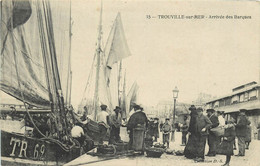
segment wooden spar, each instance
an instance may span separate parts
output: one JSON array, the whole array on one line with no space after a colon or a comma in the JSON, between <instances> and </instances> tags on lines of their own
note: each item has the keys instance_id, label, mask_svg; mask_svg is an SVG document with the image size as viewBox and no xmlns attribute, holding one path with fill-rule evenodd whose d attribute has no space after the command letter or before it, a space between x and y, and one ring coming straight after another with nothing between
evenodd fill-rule
<instances>
[{"instance_id":1,"label":"wooden spar","mask_svg":"<svg viewBox=\"0 0 260 166\"><path fill-rule=\"evenodd\" d=\"M72 83L72 71L70 71L70 86L69 90L70 88L69 95L69 100L68 101L70 107L71 104L71 97Z\"/></svg>"},{"instance_id":2,"label":"wooden spar","mask_svg":"<svg viewBox=\"0 0 260 166\"><path fill-rule=\"evenodd\" d=\"M98 47L96 51L97 53L97 59L96 76L95 86L94 103L94 109L95 107L94 116L94 120L98 120L96 119L98 107L99 101L98 91L99 87L99 80L100 64L100 59L101 47L102 31L102 13L103 7L102 0L101 0L101 4L100 19L99 25L98 42Z\"/></svg>"},{"instance_id":3,"label":"wooden spar","mask_svg":"<svg viewBox=\"0 0 260 166\"><path fill-rule=\"evenodd\" d=\"M53 70L54 75L53 75L56 94L58 98L58 104L60 111L60 116L61 114L60 120L59 122L63 121L61 124L62 127L66 134L67 135L68 135L67 124L67 119L65 113L64 102L64 98L63 98L61 85L59 73L57 61L55 46L55 43L53 30L52 21L52 16L49 1L46 1L46 10L48 25L47 31L49 38L50 46L51 58L51 62Z\"/></svg>"},{"instance_id":4,"label":"wooden spar","mask_svg":"<svg viewBox=\"0 0 260 166\"><path fill-rule=\"evenodd\" d=\"M122 75L122 61L121 59L119 66L118 79L118 103L120 108L122 103L121 104L121 99L120 95L121 97L120 92L120 83Z\"/></svg>"},{"instance_id":5,"label":"wooden spar","mask_svg":"<svg viewBox=\"0 0 260 166\"><path fill-rule=\"evenodd\" d=\"M70 77L71 71L71 43L72 29L72 25L71 21L72 23L71 14L71 0L70 1L70 16L69 31L69 62L68 69L67 78L67 82L66 86L67 84L66 91L66 97L65 104L66 102L67 106L70 106L70 104L69 100L71 96L68 95L69 88L72 88L68 85L72 83L68 82L73 80L69 80L71 76ZM71 92L71 89L70 90Z\"/></svg>"}]
</instances>

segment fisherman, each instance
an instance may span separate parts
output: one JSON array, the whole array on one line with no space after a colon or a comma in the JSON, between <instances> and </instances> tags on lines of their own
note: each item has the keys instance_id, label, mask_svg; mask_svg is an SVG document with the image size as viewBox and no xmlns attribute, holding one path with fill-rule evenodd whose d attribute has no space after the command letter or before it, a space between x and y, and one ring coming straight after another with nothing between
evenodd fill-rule
<instances>
[{"instance_id":1,"label":"fisherman","mask_svg":"<svg viewBox=\"0 0 260 166\"><path fill-rule=\"evenodd\" d=\"M155 119L154 117L153 130L154 141L157 142L157 140L159 137L159 128L158 130L159 124L159 119L156 117Z\"/></svg>"},{"instance_id":2,"label":"fisherman","mask_svg":"<svg viewBox=\"0 0 260 166\"><path fill-rule=\"evenodd\" d=\"M236 135L238 139L238 141L239 153L235 156L245 156L245 140L247 128L247 125L251 123L250 122L247 118L245 114L246 110L245 109L241 109L239 115L237 119L237 122L235 126L236 126Z\"/></svg>"},{"instance_id":3,"label":"fisherman","mask_svg":"<svg viewBox=\"0 0 260 166\"><path fill-rule=\"evenodd\" d=\"M208 140L209 150L207 155L205 156L216 156L216 154L217 142L218 138L213 132L209 131ZM215 127L219 126L219 122L218 118L215 114L215 110L213 109L207 109L207 115L210 120L212 124L211 128L215 128Z\"/></svg>"},{"instance_id":4,"label":"fisherman","mask_svg":"<svg viewBox=\"0 0 260 166\"><path fill-rule=\"evenodd\" d=\"M139 105L135 105L134 108L134 112L130 117L127 124L127 132L128 130L130 140L129 141L129 149L132 149L133 141L133 129L137 127L138 125L143 127L145 130L148 126L148 120L146 114L142 111L143 109Z\"/></svg>"},{"instance_id":5,"label":"fisherman","mask_svg":"<svg viewBox=\"0 0 260 166\"><path fill-rule=\"evenodd\" d=\"M121 108L117 106L116 107L113 112L110 116L110 120L109 120L111 124L110 126L111 126L110 136L109 140L109 144L113 144L122 142L120 136L120 127L122 123L121 110Z\"/></svg>"},{"instance_id":6,"label":"fisherman","mask_svg":"<svg viewBox=\"0 0 260 166\"><path fill-rule=\"evenodd\" d=\"M198 117L197 115L196 129L195 136L196 134L196 139L195 141L197 142L195 147L196 151L195 156L196 154L195 162L204 162L204 160L205 146L208 133L208 129L212 126L212 124L208 117L204 115L203 114L203 110L200 106L198 109L197 107L197 111Z\"/></svg>"},{"instance_id":7,"label":"fisherman","mask_svg":"<svg viewBox=\"0 0 260 166\"><path fill-rule=\"evenodd\" d=\"M79 142L81 146L83 145L86 137L85 137L83 128L82 128L80 123L76 123L76 124L71 130L71 136Z\"/></svg>"},{"instance_id":8,"label":"fisherman","mask_svg":"<svg viewBox=\"0 0 260 166\"><path fill-rule=\"evenodd\" d=\"M97 120L99 127L100 136L99 137L99 144L103 144L103 141L106 136L107 132L109 128L108 121L108 117L109 115L106 110L107 109L107 105L102 104L100 107L101 107L101 111L97 114Z\"/></svg>"},{"instance_id":9,"label":"fisherman","mask_svg":"<svg viewBox=\"0 0 260 166\"><path fill-rule=\"evenodd\" d=\"M84 110L83 115L80 119L83 121L86 121L88 118L88 110L86 106L84 106Z\"/></svg>"},{"instance_id":10,"label":"fisherman","mask_svg":"<svg viewBox=\"0 0 260 166\"><path fill-rule=\"evenodd\" d=\"M225 125L224 111L217 111L217 113L216 113L218 117L219 122L219 126L222 127L226 126ZM219 148L222 138L222 136L218 136L220 137L217 137L216 143L217 155L218 153L218 152L220 149L219 150L220 146Z\"/></svg>"},{"instance_id":11,"label":"fisherman","mask_svg":"<svg viewBox=\"0 0 260 166\"><path fill-rule=\"evenodd\" d=\"M169 141L170 133L172 130L172 125L171 125L169 120L171 119L167 118L166 119L164 125L162 126L163 138L163 144L164 146L166 142L167 144L167 148L169 148Z\"/></svg>"}]
</instances>

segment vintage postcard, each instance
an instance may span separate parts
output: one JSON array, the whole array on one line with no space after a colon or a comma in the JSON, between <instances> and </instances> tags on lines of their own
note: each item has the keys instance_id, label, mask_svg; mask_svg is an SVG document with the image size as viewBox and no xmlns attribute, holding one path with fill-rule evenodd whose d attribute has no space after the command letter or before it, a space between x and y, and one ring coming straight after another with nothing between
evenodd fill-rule
<instances>
[{"instance_id":1,"label":"vintage postcard","mask_svg":"<svg viewBox=\"0 0 260 166\"><path fill-rule=\"evenodd\" d=\"M260 133L260 1L211 1L128 0L1 0L1 40L0 95L1 165L53 165L130 166L157 165L196 166L200 165L215 166L259 166Z\"/></svg>"}]
</instances>

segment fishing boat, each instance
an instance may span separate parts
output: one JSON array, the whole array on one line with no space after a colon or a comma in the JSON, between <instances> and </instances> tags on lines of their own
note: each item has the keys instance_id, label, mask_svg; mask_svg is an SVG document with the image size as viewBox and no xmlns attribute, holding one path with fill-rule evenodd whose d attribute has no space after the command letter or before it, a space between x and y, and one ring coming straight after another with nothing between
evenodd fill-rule
<instances>
[{"instance_id":1,"label":"fishing boat","mask_svg":"<svg viewBox=\"0 0 260 166\"><path fill-rule=\"evenodd\" d=\"M73 111L70 106L71 76L72 74L70 65L71 43L71 1L65 1L61 2L46 0L2 0L1 4L1 68L0 87L1 91L21 101L23 104L19 109L14 107L10 109L18 116L12 120L4 119L1 120L1 127L5 123L12 121L11 125L24 122L25 128L33 128L33 133L28 132L20 133L16 131L11 131L7 129L1 128L1 165L62 165L78 157L82 154L82 147L70 136L70 130L73 125ZM9 114L9 109L4 106L1 110L1 114Z\"/></svg>"}]
</instances>

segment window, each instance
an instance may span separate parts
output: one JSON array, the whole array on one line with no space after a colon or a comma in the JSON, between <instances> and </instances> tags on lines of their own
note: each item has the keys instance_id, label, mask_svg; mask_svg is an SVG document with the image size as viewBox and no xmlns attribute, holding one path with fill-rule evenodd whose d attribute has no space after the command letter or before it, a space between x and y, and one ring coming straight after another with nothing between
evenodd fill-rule
<instances>
[{"instance_id":1,"label":"window","mask_svg":"<svg viewBox=\"0 0 260 166\"><path fill-rule=\"evenodd\" d=\"M257 99L257 90L253 90L249 91L249 100L253 100Z\"/></svg>"},{"instance_id":2,"label":"window","mask_svg":"<svg viewBox=\"0 0 260 166\"><path fill-rule=\"evenodd\" d=\"M246 95L242 94L239 96L239 102L243 102L244 100L244 96Z\"/></svg>"},{"instance_id":3,"label":"window","mask_svg":"<svg viewBox=\"0 0 260 166\"><path fill-rule=\"evenodd\" d=\"M232 97L232 104L238 103L239 101L239 96L237 95L233 96Z\"/></svg>"}]
</instances>

